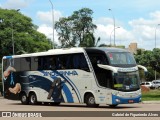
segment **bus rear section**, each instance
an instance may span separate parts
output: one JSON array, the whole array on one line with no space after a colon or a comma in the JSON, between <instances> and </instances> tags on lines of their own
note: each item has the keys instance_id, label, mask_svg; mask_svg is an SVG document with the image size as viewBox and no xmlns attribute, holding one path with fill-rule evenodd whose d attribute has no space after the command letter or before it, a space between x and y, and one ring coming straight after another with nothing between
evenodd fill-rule
<instances>
[{"instance_id":1,"label":"bus rear section","mask_svg":"<svg viewBox=\"0 0 160 120\"><path fill-rule=\"evenodd\" d=\"M91 82L94 78L92 72L91 72L84 54L83 50L82 48L79 52L74 51L70 51L65 53L60 53L56 51L54 54L49 51L44 53L38 53L35 55L29 54L25 55L9 56L3 57L3 88L4 98L15 100L21 100L22 104L35 104L43 102L44 103L49 103L54 105L58 105L63 102L74 103L84 103L83 95L87 89L91 90Z\"/></svg>"}]
</instances>

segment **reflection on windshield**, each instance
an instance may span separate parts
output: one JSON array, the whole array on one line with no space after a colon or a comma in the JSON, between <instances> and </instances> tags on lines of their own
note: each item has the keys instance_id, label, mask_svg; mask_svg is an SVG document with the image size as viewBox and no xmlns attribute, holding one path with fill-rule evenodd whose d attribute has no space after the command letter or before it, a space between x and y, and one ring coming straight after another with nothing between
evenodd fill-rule
<instances>
[{"instance_id":1,"label":"reflection on windshield","mask_svg":"<svg viewBox=\"0 0 160 120\"><path fill-rule=\"evenodd\" d=\"M108 56L111 64L136 64L136 63L132 54L128 52L111 52L113 53L108 53Z\"/></svg>"},{"instance_id":2,"label":"reflection on windshield","mask_svg":"<svg viewBox=\"0 0 160 120\"><path fill-rule=\"evenodd\" d=\"M125 91L129 91L138 90L140 87L139 81L139 77L137 72L132 72L134 73L119 73L117 77L115 77L114 82L114 88L118 90Z\"/></svg>"}]
</instances>

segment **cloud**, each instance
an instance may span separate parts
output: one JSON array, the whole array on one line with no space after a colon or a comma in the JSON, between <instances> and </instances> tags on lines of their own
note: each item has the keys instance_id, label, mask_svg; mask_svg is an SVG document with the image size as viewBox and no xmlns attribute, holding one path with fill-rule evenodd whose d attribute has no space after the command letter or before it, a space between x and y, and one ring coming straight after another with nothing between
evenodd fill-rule
<instances>
[{"instance_id":1,"label":"cloud","mask_svg":"<svg viewBox=\"0 0 160 120\"><path fill-rule=\"evenodd\" d=\"M96 29L95 34L96 38L100 37L101 39L100 44L108 44L106 45L112 44L113 46L114 42L114 36L113 25L110 24L105 26L106 25L98 24L97 25L97 31ZM133 35L128 31L126 30L122 27L118 28L116 28L115 31L115 43L116 45L120 45L125 44L126 48L129 44L129 39L135 40L133 39L135 39Z\"/></svg>"},{"instance_id":2,"label":"cloud","mask_svg":"<svg viewBox=\"0 0 160 120\"><path fill-rule=\"evenodd\" d=\"M131 33L134 35L138 42L138 45L143 48L152 49L155 47L155 31L157 34L156 33L157 42L157 46L156 44L157 48L159 46L160 48L160 34L159 36L160 32L160 25L158 28L158 24L160 24L160 11L157 11L153 12L149 14L149 18L147 19L143 18L135 19L131 21L129 21L130 26L131 24L132 29Z\"/></svg>"},{"instance_id":3,"label":"cloud","mask_svg":"<svg viewBox=\"0 0 160 120\"><path fill-rule=\"evenodd\" d=\"M43 25L40 25L37 31L38 31L46 35L47 37L47 38L51 39L52 42L53 40L53 28L45 24L41 24ZM59 46L58 36L56 30L54 30L54 42L58 44Z\"/></svg>"},{"instance_id":4,"label":"cloud","mask_svg":"<svg viewBox=\"0 0 160 120\"><path fill-rule=\"evenodd\" d=\"M39 26L38 31L45 34L47 37L48 38L52 40L53 42L53 31L52 22L53 24L52 19L52 11L48 11L46 12L42 11L38 11L37 14L38 19L43 23ZM54 10L54 24L56 20L57 22L61 16L62 18L62 13L60 11ZM55 29L54 32L54 40L59 46L60 44L58 40L58 35Z\"/></svg>"},{"instance_id":5,"label":"cloud","mask_svg":"<svg viewBox=\"0 0 160 120\"><path fill-rule=\"evenodd\" d=\"M28 1L24 0L6 0L6 2L0 6L3 8L12 9L23 8L28 6L30 1L32 0L26 0Z\"/></svg>"},{"instance_id":6,"label":"cloud","mask_svg":"<svg viewBox=\"0 0 160 120\"><path fill-rule=\"evenodd\" d=\"M149 12L147 20L146 18L142 18L134 19L128 22L128 26L129 24L131 28L126 28L124 27L122 22L117 20L117 22L116 20L117 26L121 26L115 30L116 36L116 40L115 41L116 45L120 45L121 44L126 46L127 47L132 42L137 42L139 48L143 48L151 50L152 49L155 47L155 29L156 31L156 47L159 47L160 49L160 25L158 27L158 25L160 22L160 11L156 11L151 13L150 14ZM111 18L100 18L94 21L97 26L97 31L96 29L95 34L96 38L101 37L101 41L100 43L110 44L110 39L112 44L114 43L113 40L113 31L112 33L114 26L113 28L113 23Z\"/></svg>"},{"instance_id":7,"label":"cloud","mask_svg":"<svg viewBox=\"0 0 160 120\"><path fill-rule=\"evenodd\" d=\"M143 48L151 50L152 49L155 47L155 29L158 24L160 24L160 11L156 11L148 14L148 18L139 18L128 21L128 26L129 24L130 28L127 28L123 25L125 25L122 21L116 20L116 27L120 27L115 30L115 41L116 45L125 45L126 48L128 48L128 45L133 42L137 42L139 48ZM99 36L101 39L101 40L99 44L107 44L109 45L111 41L111 45L112 44L114 43L113 20L112 18L102 17L95 20L94 19L94 24L98 25L97 26L97 28L95 31L95 36L97 40ZM38 31L43 33L49 38L52 40L52 16L52 11L45 12L41 11L40 10L37 14L38 18L42 21L43 24L39 26L39 27ZM157 40L157 44L156 46L160 48L160 26L158 26L156 32L158 33L156 34ZM56 22L60 17L63 17L62 13L59 11L55 11L55 18ZM58 38L56 31L55 32L55 40L59 45Z\"/></svg>"},{"instance_id":8,"label":"cloud","mask_svg":"<svg viewBox=\"0 0 160 120\"><path fill-rule=\"evenodd\" d=\"M48 11L46 12L42 11L38 11L37 14L37 16L43 23L51 25L52 23L52 11ZM59 11L54 10L54 14L53 18L54 16L54 21L58 21L61 16L62 18L62 13Z\"/></svg>"},{"instance_id":9,"label":"cloud","mask_svg":"<svg viewBox=\"0 0 160 120\"><path fill-rule=\"evenodd\" d=\"M96 38L100 37L101 39L100 43L98 44L105 44L109 45L111 43L113 46L114 42L114 31L113 20L112 18L108 18L102 17L96 20L94 20L94 24L98 25L97 26L97 30L96 28L95 33ZM115 28L116 26L115 33L115 43L116 45L120 45L125 43L126 48L129 44L129 39L135 40L133 39L135 39L133 35L129 32L131 31L129 31L124 28L123 27L123 23L120 21L116 20L116 24Z\"/></svg>"}]
</instances>

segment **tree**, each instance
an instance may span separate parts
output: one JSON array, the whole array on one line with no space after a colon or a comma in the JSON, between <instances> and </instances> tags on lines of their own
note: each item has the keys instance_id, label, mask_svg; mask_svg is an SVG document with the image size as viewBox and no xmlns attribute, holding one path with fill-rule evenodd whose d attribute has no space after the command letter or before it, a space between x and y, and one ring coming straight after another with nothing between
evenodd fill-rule
<instances>
[{"instance_id":1,"label":"tree","mask_svg":"<svg viewBox=\"0 0 160 120\"><path fill-rule=\"evenodd\" d=\"M89 34L85 34L83 40L80 44L79 46L82 47L96 47L98 44L100 40L100 36L96 41L96 39L93 34L94 33L87 33Z\"/></svg>"},{"instance_id":2,"label":"tree","mask_svg":"<svg viewBox=\"0 0 160 120\"><path fill-rule=\"evenodd\" d=\"M61 18L55 25L55 29L57 30L59 37L60 38L58 38L62 45L62 47L82 46L87 45L92 46L90 45L95 45L100 40L99 38L96 42L94 35L93 37L94 30L98 27L96 25L92 23L92 17L93 11L91 9L87 8L83 8L78 11L74 11L72 15L66 18ZM92 43L90 42L94 42L94 44Z\"/></svg>"},{"instance_id":3,"label":"tree","mask_svg":"<svg viewBox=\"0 0 160 120\"><path fill-rule=\"evenodd\" d=\"M52 43L49 39L48 40L44 34L38 32L36 28L38 27L32 23L32 19L26 16L15 10L0 9L0 44L1 44L0 48L1 54L0 53L0 58L1 60L2 56L11 55L13 54L12 49L13 49L12 46L13 41L14 41L15 54L28 53L36 52L41 51L45 51L51 48L52 47ZM13 40L12 38L12 31L13 33Z\"/></svg>"},{"instance_id":4,"label":"tree","mask_svg":"<svg viewBox=\"0 0 160 120\"><path fill-rule=\"evenodd\" d=\"M146 66L149 72L148 76L147 77L148 80L153 80L155 78L154 73L155 69L157 72L157 78L160 78L160 72L159 74L160 68L160 56L159 58L160 53L160 49L156 48L157 49L153 49L153 51L148 51L150 50L146 51L141 51L139 50L135 56L135 58L137 62L137 64L140 64Z\"/></svg>"}]
</instances>

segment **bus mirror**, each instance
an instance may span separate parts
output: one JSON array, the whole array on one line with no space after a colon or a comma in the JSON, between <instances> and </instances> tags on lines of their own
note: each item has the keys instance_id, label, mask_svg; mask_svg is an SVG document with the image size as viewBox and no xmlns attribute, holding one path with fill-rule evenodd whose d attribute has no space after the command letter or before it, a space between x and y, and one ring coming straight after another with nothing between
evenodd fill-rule
<instances>
[{"instance_id":1,"label":"bus mirror","mask_svg":"<svg viewBox=\"0 0 160 120\"><path fill-rule=\"evenodd\" d=\"M148 73L148 72L147 68L141 65L137 65L137 67L143 69L146 76Z\"/></svg>"},{"instance_id":2,"label":"bus mirror","mask_svg":"<svg viewBox=\"0 0 160 120\"><path fill-rule=\"evenodd\" d=\"M108 65L98 64L97 65L98 67L108 70L113 71L113 73L118 73L118 70L114 67Z\"/></svg>"}]
</instances>

